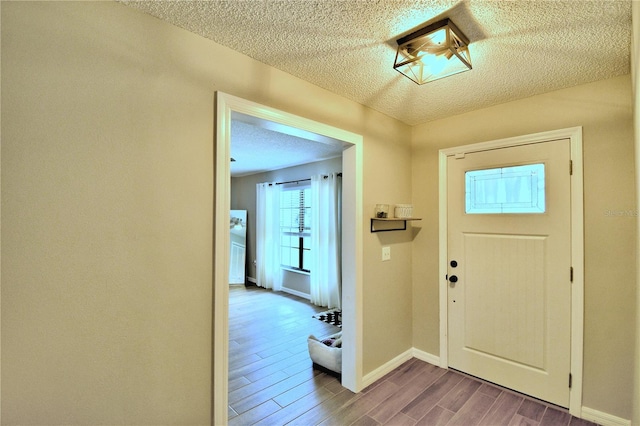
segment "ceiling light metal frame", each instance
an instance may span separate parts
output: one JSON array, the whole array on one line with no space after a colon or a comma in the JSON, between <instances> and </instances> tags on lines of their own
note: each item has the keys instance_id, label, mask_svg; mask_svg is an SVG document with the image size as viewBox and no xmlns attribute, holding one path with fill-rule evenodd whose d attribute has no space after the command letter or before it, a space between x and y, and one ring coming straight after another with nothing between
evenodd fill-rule
<instances>
[{"instance_id":1,"label":"ceiling light metal frame","mask_svg":"<svg viewBox=\"0 0 640 426\"><path fill-rule=\"evenodd\" d=\"M472 69L471 61L468 48L469 40L448 17L426 26L397 40L398 47L393 68L419 85Z\"/></svg>"}]
</instances>

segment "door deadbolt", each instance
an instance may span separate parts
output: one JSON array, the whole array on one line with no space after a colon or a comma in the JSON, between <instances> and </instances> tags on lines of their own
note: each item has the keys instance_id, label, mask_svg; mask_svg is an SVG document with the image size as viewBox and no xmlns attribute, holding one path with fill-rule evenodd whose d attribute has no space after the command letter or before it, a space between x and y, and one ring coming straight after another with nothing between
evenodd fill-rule
<instances>
[{"instance_id":1,"label":"door deadbolt","mask_svg":"<svg viewBox=\"0 0 640 426\"><path fill-rule=\"evenodd\" d=\"M453 260L451 261L450 262L450 266L453 268L457 267L458 264L457 261Z\"/></svg>"}]
</instances>

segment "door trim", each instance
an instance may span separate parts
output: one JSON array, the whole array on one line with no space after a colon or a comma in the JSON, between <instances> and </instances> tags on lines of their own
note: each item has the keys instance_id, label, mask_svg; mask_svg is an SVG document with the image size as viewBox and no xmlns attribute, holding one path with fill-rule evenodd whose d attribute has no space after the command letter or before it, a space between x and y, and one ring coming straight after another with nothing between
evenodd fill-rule
<instances>
[{"instance_id":1,"label":"door trim","mask_svg":"<svg viewBox=\"0 0 640 426\"><path fill-rule=\"evenodd\" d=\"M447 209L447 157L469 153L565 139L569 139L573 169L571 180L571 258L573 269L573 279L571 297L571 366L572 386L570 390L569 409L571 415L581 418L582 406L584 304L584 224L582 126L478 143L439 150L439 301L440 323L440 348L439 367L448 368L448 314L447 291L447 238L448 232Z\"/></svg>"},{"instance_id":2,"label":"door trim","mask_svg":"<svg viewBox=\"0 0 640 426\"><path fill-rule=\"evenodd\" d=\"M343 197L353 202L343 204L343 233L342 237L343 251L343 338L351 343L343 350L343 364L342 385L354 392L361 391L363 382L362 365L362 344L363 230L362 207L363 185L363 136L325 124L304 118L221 92L216 92L214 155L214 183L213 264L212 385L211 394L212 424L227 424L228 416L228 310L229 288L228 284L230 239L228 228L230 217L230 179L231 115L233 111L322 135L351 144L343 153L343 171L351 171L343 174Z\"/></svg>"}]
</instances>

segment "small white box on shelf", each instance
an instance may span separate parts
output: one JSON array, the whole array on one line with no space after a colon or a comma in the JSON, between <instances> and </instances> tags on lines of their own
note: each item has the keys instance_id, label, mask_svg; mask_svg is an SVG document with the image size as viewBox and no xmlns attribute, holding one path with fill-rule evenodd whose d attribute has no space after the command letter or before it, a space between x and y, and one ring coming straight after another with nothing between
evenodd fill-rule
<instances>
[{"instance_id":1,"label":"small white box on shelf","mask_svg":"<svg viewBox=\"0 0 640 426\"><path fill-rule=\"evenodd\" d=\"M410 204L397 204L396 206L395 204L394 214L395 218L411 218L412 216L413 210L413 206Z\"/></svg>"}]
</instances>

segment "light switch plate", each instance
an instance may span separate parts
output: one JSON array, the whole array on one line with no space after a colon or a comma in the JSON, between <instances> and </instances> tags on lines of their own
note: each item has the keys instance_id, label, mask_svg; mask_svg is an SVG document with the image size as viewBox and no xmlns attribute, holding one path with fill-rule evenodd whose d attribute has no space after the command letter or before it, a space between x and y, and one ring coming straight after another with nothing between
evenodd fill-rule
<instances>
[{"instance_id":1,"label":"light switch plate","mask_svg":"<svg viewBox=\"0 0 640 426\"><path fill-rule=\"evenodd\" d=\"M382 247L382 261L389 261L391 258L391 251L389 246L384 246L386 247Z\"/></svg>"}]
</instances>

